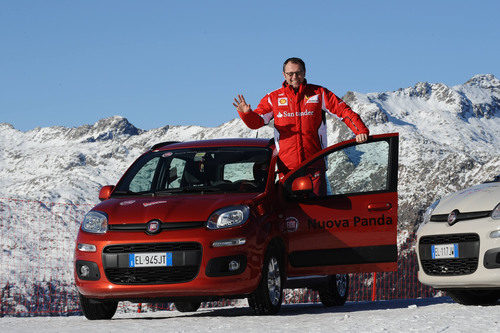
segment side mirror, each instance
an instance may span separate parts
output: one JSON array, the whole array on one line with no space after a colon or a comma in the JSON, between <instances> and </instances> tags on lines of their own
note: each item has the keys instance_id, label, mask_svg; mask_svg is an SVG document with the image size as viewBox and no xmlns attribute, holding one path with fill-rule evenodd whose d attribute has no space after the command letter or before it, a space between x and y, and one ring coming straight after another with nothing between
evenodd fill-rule
<instances>
[{"instance_id":1,"label":"side mirror","mask_svg":"<svg viewBox=\"0 0 500 333\"><path fill-rule=\"evenodd\" d=\"M313 187L312 180L307 176L302 176L304 177L299 177L293 180L291 189L294 194L305 194L312 193L313 189Z\"/></svg>"},{"instance_id":2,"label":"side mirror","mask_svg":"<svg viewBox=\"0 0 500 333\"><path fill-rule=\"evenodd\" d=\"M102 201L109 199L115 187L116 186L110 185L106 185L100 189L99 195L99 199Z\"/></svg>"}]
</instances>

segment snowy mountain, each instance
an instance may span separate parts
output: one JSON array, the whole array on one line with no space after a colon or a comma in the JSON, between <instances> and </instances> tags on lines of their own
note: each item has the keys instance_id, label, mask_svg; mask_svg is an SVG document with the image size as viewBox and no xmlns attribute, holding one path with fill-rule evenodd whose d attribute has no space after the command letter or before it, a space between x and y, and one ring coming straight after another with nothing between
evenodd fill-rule
<instances>
[{"instance_id":1,"label":"snowy mountain","mask_svg":"<svg viewBox=\"0 0 500 333\"><path fill-rule=\"evenodd\" d=\"M441 84L418 83L412 87L391 92L363 94L352 92L347 93L344 99L363 119L373 134L400 132L400 171L399 188L403 218L400 222L404 225L415 223L415 217L436 197L487 180L500 171L500 81L492 75L477 75L462 85L451 87ZM256 131L250 130L237 118L214 128L195 126L167 126L147 131L136 128L124 118L117 116L100 120L93 125L86 125L76 128L55 127L38 128L25 132L18 131L8 124L0 124L0 197L28 198L43 201L80 204L96 202L98 189L104 184L115 184L126 169L141 153L157 142L173 140L181 141L231 137L273 137L273 129L269 126ZM352 133L338 120L328 119L329 139L330 144L352 137Z\"/></svg>"},{"instance_id":2,"label":"snowy mountain","mask_svg":"<svg viewBox=\"0 0 500 333\"><path fill-rule=\"evenodd\" d=\"M22 279L28 281L36 280L35 273L40 270L36 260L20 265L16 263L26 258L38 258L45 262L43 274L52 277L54 271L60 272L58 278L71 285L71 261L75 235L82 215L96 203L99 187L115 183L133 161L155 143L172 140L181 141L235 137L273 137L273 128L269 126L255 131L248 129L238 117L215 128L195 126L167 126L150 130L138 129L122 117L116 116L75 128L55 127L37 128L23 133L7 123L0 124L0 243L3 251L0 257L0 283ZM416 228L426 207L440 196L487 180L500 173L500 81L492 75L476 75L464 84L452 87L443 84L419 83L412 87L390 92L363 94L349 91L343 99L362 117L372 134L400 132L399 189L400 206L399 211L400 241ZM329 142L331 144L353 137L351 131L340 121L328 118ZM60 258L60 252L66 252L65 259ZM41 239L47 241L40 246Z\"/></svg>"}]
</instances>

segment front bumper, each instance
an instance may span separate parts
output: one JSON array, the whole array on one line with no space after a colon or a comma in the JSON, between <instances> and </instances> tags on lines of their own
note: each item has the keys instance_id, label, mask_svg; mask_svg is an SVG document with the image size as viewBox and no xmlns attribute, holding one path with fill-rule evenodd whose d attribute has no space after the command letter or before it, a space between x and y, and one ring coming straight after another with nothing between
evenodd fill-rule
<instances>
[{"instance_id":1,"label":"front bumper","mask_svg":"<svg viewBox=\"0 0 500 333\"><path fill-rule=\"evenodd\" d=\"M165 231L153 236L140 232L109 232L103 235L90 234L80 231L77 240L77 244L90 244L96 247L96 252L85 252L75 249L75 282L80 293L90 298L139 299L179 297L219 297L248 294L255 290L259 282L264 252L265 238L247 225L239 227L220 230L211 230L200 228L185 230ZM157 252L168 251L173 252L174 279L166 283L161 283L172 274L157 268L144 270L139 274L122 261L127 261L128 253L149 252L151 248L157 248L158 244L162 245ZM92 274L92 280L80 278L77 269L81 268L81 262L92 262L97 264L98 274ZM212 242L243 237L247 240L245 244L235 246L213 247ZM242 267L232 272L224 271L230 261L237 257ZM169 249L168 244L197 244L198 249ZM137 250L146 245L143 251Z\"/></svg>"},{"instance_id":2,"label":"front bumper","mask_svg":"<svg viewBox=\"0 0 500 333\"><path fill-rule=\"evenodd\" d=\"M462 221L450 226L445 222L430 222L420 228L417 235L417 244L416 249L419 266L418 277L420 282L437 289L466 288L495 288L500 287L500 238L490 238L490 232L500 229L500 222L487 217L486 218ZM431 259L430 254L430 247L434 244L449 244L451 243L458 244L459 258L455 259Z\"/></svg>"}]
</instances>

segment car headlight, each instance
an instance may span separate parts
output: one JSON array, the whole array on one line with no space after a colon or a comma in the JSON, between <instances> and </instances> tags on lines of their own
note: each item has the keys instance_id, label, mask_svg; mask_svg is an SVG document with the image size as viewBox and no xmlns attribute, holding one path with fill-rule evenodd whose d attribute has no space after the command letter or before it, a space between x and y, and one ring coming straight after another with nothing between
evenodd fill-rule
<instances>
[{"instance_id":1,"label":"car headlight","mask_svg":"<svg viewBox=\"0 0 500 333\"><path fill-rule=\"evenodd\" d=\"M425 224L429 222L431 217L434 210L438 205L440 201L440 199L438 199L432 204L428 207L423 216L423 220L422 224Z\"/></svg>"},{"instance_id":2,"label":"car headlight","mask_svg":"<svg viewBox=\"0 0 500 333\"><path fill-rule=\"evenodd\" d=\"M106 214L96 211L91 211L86 214L83 220L81 227L82 230L91 233L103 234L107 232L107 228L108 220Z\"/></svg>"},{"instance_id":3,"label":"car headlight","mask_svg":"<svg viewBox=\"0 0 500 333\"><path fill-rule=\"evenodd\" d=\"M247 220L249 216L250 211L248 206L242 205L237 206L232 206L223 208L218 210L211 214L208 220L207 228L212 229L217 229L233 227L238 226L244 224Z\"/></svg>"},{"instance_id":4,"label":"car headlight","mask_svg":"<svg viewBox=\"0 0 500 333\"><path fill-rule=\"evenodd\" d=\"M500 202L493 210L491 214L492 219L499 220L500 218Z\"/></svg>"}]
</instances>

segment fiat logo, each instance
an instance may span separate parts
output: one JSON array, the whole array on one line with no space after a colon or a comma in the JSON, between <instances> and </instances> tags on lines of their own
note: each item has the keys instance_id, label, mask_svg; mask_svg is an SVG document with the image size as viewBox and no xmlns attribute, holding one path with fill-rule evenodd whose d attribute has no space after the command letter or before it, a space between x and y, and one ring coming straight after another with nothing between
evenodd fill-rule
<instances>
[{"instance_id":1,"label":"fiat logo","mask_svg":"<svg viewBox=\"0 0 500 333\"><path fill-rule=\"evenodd\" d=\"M287 217L285 221L285 227L287 232L293 232L297 231L299 224L298 220L294 217Z\"/></svg>"},{"instance_id":2,"label":"fiat logo","mask_svg":"<svg viewBox=\"0 0 500 333\"><path fill-rule=\"evenodd\" d=\"M453 210L448 216L447 221L450 226L454 225L457 221L458 215L459 214L458 210Z\"/></svg>"},{"instance_id":3,"label":"fiat logo","mask_svg":"<svg viewBox=\"0 0 500 333\"><path fill-rule=\"evenodd\" d=\"M146 233L151 234L155 234L159 232L160 231L161 223L161 222L157 220L153 220L149 222L148 222L146 226Z\"/></svg>"}]
</instances>

